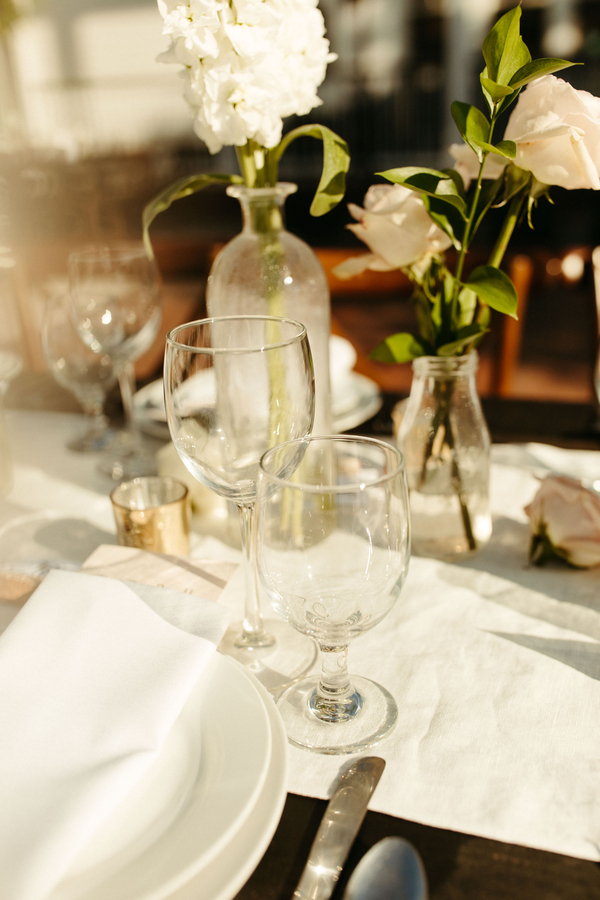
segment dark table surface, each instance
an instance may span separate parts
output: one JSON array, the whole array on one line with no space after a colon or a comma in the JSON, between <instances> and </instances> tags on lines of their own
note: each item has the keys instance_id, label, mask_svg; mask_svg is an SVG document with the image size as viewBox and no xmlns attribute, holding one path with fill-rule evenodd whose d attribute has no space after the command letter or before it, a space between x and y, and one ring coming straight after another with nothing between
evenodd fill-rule
<instances>
[{"instance_id":1,"label":"dark table surface","mask_svg":"<svg viewBox=\"0 0 600 900\"><path fill-rule=\"evenodd\" d=\"M409 840L421 854L427 873L431 900L592 900L600 897L600 864L424 825L373 812L368 812L333 895L333 900L341 900L349 876L366 851L385 836L396 835ZM481 401L494 442L521 442L538 441L568 448L600 449L600 433L596 408L590 405L541 402L488 398ZM277 832L263 858L236 900L291 900L326 805L326 801L289 794ZM398 397L386 395L380 413L355 431L376 436L391 435L391 410Z\"/></svg>"}]
</instances>

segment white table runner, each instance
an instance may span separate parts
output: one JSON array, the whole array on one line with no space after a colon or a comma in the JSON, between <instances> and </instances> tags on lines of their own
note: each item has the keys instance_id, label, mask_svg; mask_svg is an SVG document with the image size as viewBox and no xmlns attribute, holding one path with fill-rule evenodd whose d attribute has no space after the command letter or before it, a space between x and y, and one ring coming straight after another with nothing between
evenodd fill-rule
<instances>
[{"instance_id":1,"label":"white table runner","mask_svg":"<svg viewBox=\"0 0 600 900\"><path fill-rule=\"evenodd\" d=\"M397 698L400 714L394 733L374 751L388 759L387 768L370 808L432 825L600 861L600 825L595 807L600 790L600 569L578 572L558 566L527 568L528 527L523 508L537 490L536 474L554 469L594 480L600 471L600 454L586 451L566 451L544 445L493 447L492 501L494 532L490 545L470 561L456 566L414 558L400 600L385 621L350 645L350 671L381 681ZM54 463L50 476L43 471L45 457L27 439L35 422L38 436L42 430L37 414L13 413L14 450L17 461L15 490L8 500L13 513L46 509L39 487L46 479L51 487L54 514L61 496L69 515L94 495L94 520L104 533L109 527L108 485L104 498L87 488L80 460L76 485L69 484L65 460ZM326 798L340 769L349 764L349 757L323 757L290 747L290 792ZM194 556L239 560L238 552L208 537L195 545ZM242 608L243 582L241 570L234 575L219 600L239 615ZM59 453L59 439L54 434L55 453Z\"/></svg>"}]
</instances>

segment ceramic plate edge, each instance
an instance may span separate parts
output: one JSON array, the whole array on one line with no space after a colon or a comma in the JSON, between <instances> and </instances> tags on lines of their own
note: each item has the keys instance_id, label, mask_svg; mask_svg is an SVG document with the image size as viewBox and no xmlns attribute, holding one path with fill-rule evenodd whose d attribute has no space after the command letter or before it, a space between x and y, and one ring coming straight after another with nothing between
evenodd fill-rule
<instances>
[{"instance_id":1,"label":"ceramic plate edge","mask_svg":"<svg viewBox=\"0 0 600 900\"><path fill-rule=\"evenodd\" d=\"M131 900L166 900L173 892L186 883L220 854L227 845L237 834L253 811L264 787L269 771L272 740L270 718L261 695L257 690L253 679L248 679L250 687L264 710L269 754L249 798L246 801L239 817L210 848L208 852L200 853L193 860L165 878L154 888L132 888L126 883L127 890L131 892ZM62 882L57 886L56 893L58 899L62 888L67 890L66 896L83 900L89 896L95 900L104 900L106 890L115 889L114 879L116 878L120 897L124 894L118 881L129 878L126 867L125 872L118 870L84 892L69 893L69 880ZM228 666L234 661L216 652L212 662L214 669L211 673L213 677L218 666ZM163 840L173 827L181 827L181 820L185 815L185 809L183 814L174 820L159 840ZM210 685L209 680L196 695L196 703L203 703L206 691ZM144 849L133 862L139 864L146 854L151 853L156 843ZM241 668L241 674L247 675L242 668L235 665L233 669ZM234 690L233 695L237 696L238 692Z\"/></svg>"},{"instance_id":2,"label":"ceramic plate edge","mask_svg":"<svg viewBox=\"0 0 600 900\"><path fill-rule=\"evenodd\" d=\"M333 427L334 433L340 433L349 429L354 428L366 421L378 412L382 405L383 401L379 387L373 380L357 372L351 372L350 376L359 388L360 402L353 408L334 418ZM134 410L136 419L141 427L148 435L165 440L170 440L168 427L164 416L148 415L144 408L158 391L160 385L160 392L162 398L162 380L160 379L141 388L134 396Z\"/></svg>"},{"instance_id":3,"label":"ceramic plate edge","mask_svg":"<svg viewBox=\"0 0 600 900\"><path fill-rule=\"evenodd\" d=\"M219 665L229 665L233 663L235 669L246 678L262 703L265 709L267 723L269 744L267 757L250 797L246 803L241 814L233 825L212 846L209 854L202 854L163 885L158 890L138 900L166 900L176 890L205 869L217 857L221 854L241 830L251 815L257 804L267 781L271 760L273 742L271 720L266 706L260 692L257 688L258 681L240 664L233 659L217 652L214 657L219 660Z\"/></svg>"},{"instance_id":4,"label":"ceramic plate edge","mask_svg":"<svg viewBox=\"0 0 600 900\"><path fill-rule=\"evenodd\" d=\"M284 725L272 696L251 674L246 672L247 677L253 681L264 703L271 726L272 756L268 777L255 807L250 814L243 827L233 840L234 843L244 839L245 834L256 828L256 823L253 819L257 813L257 808L264 802L269 791L275 792L267 813L259 810L258 815L264 815L265 821L261 826L260 839L247 851L241 850L246 854L241 866L237 865L234 875L221 886L207 885L206 879L211 867L215 871L219 865L225 863L227 867L231 867L230 854L231 846L222 852L228 855L227 862L218 857L195 875L191 881L184 885L175 893L160 900L233 900L254 872L265 853L278 827L287 797L288 769L288 743ZM232 659L231 662L243 669L240 663ZM273 768L276 784L272 785ZM202 893L203 886L210 893Z\"/></svg>"}]
</instances>

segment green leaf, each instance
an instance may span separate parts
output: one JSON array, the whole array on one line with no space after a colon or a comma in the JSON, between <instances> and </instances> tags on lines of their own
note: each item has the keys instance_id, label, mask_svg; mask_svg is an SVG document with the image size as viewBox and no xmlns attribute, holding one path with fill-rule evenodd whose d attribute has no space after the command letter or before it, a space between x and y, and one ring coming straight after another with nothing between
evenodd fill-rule
<instances>
[{"instance_id":1,"label":"green leaf","mask_svg":"<svg viewBox=\"0 0 600 900\"><path fill-rule=\"evenodd\" d=\"M465 282L466 286L475 292L480 300L497 311L517 319L517 313L518 299L516 290L509 277L501 270L492 266L480 266L473 271Z\"/></svg>"},{"instance_id":2,"label":"green leaf","mask_svg":"<svg viewBox=\"0 0 600 900\"><path fill-rule=\"evenodd\" d=\"M501 102L506 97L514 93L514 88L507 86L498 84L494 81L487 77L482 72L480 76L480 82L483 89L490 99L493 104ZM483 71L486 72L487 68Z\"/></svg>"},{"instance_id":3,"label":"green leaf","mask_svg":"<svg viewBox=\"0 0 600 900\"><path fill-rule=\"evenodd\" d=\"M494 84L493 80L488 77L488 71L486 66L480 74L480 81L482 90L490 115L494 115L496 109L496 105L490 94L486 89L486 82L490 82Z\"/></svg>"},{"instance_id":4,"label":"green leaf","mask_svg":"<svg viewBox=\"0 0 600 900\"><path fill-rule=\"evenodd\" d=\"M345 191L345 176L349 169L350 163L350 153L347 143L340 137L328 128L317 124L301 126L289 132L284 137L276 149L275 159L278 162L291 142L299 137L307 136L322 140L323 144L323 167L321 177L311 204L310 213L315 217L323 215L332 209L343 199Z\"/></svg>"},{"instance_id":5,"label":"green leaf","mask_svg":"<svg viewBox=\"0 0 600 900\"><path fill-rule=\"evenodd\" d=\"M515 165L507 165L501 178L503 182L502 189L502 195L499 201L493 205L499 207L503 206L518 193L526 187L533 177L530 172L526 171Z\"/></svg>"},{"instance_id":6,"label":"green leaf","mask_svg":"<svg viewBox=\"0 0 600 900\"><path fill-rule=\"evenodd\" d=\"M543 196L552 204L553 202L550 195L550 186L540 182L534 177L532 177L529 191L528 200L527 218L529 227L533 230L533 226L531 217L534 206L536 206L540 198Z\"/></svg>"},{"instance_id":7,"label":"green leaf","mask_svg":"<svg viewBox=\"0 0 600 900\"><path fill-rule=\"evenodd\" d=\"M457 333L457 338L449 343L443 345L437 349L437 355L447 357L462 354L473 345L475 341L480 341L487 329L483 328L478 323L474 323L461 329Z\"/></svg>"},{"instance_id":8,"label":"green leaf","mask_svg":"<svg viewBox=\"0 0 600 900\"><path fill-rule=\"evenodd\" d=\"M487 331L491 318L491 312L489 307L485 304L480 304L477 313L476 318L476 322L483 328Z\"/></svg>"},{"instance_id":9,"label":"green leaf","mask_svg":"<svg viewBox=\"0 0 600 900\"><path fill-rule=\"evenodd\" d=\"M442 171L419 167L403 167L375 173L394 183L403 185L419 193L433 197L454 207L466 218L466 203L461 193L464 194L464 190L459 191L454 178Z\"/></svg>"},{"instance_id":10,"label":"green leaf","mask_svg":"<svg viewBox=\"0 0 600 900\"><path fill-rule=\"evenodd\" d=\"M531 60L531 54L520 36L520 28L521 8L517 6L509 11L499 19L484 40L482 48L489 79L500 85L511 86L511 79L516 72Z\"/></svg>"},{"instance_id":11,"label":"green leaf","mask_svg":"<svg viewBox=\"0 0 600 900\"><path fill-rule=\"evenodd\" d=\"M420 291L416 291L413 297L415 304L415 311L417 322L419 332L423 340L432 346L435 344L436 336L436 327L432 315L432 305L424 293Z\"/></svg>"},{"instance_id":12,"label":"green leaf","mask_svg":"<svg viewBox=\"0 0 600 900\"><path fill-rule=\"evenodd\" d=\"M376 347L370 355L372 359L382 362L386 362L403 363L424 355L432 355L432 348L422 337L407 333L398 333L387 338Z\"/></svg>"},{"instance_id":13,"label":"green leaf","mask_svg":"<svg viewBox=\"0 0 600 900\"><path fill-rule=\"evenodd\" d=\"M541 76L553 73L575 65L582 65L582 63L576 63L556 58L542 58L526 62L512 77L509 83L511 88L518 89L522 87Z\"/></svg>"},{"instance_id":14,"label":"green leaf","mask_svg":"<svg viewBox=\"0 0 600 900\"><path fill-rule=\"evenodd\" d=\"M237 175L223 174L200 174L198 175L188 176L178 180L163 190L145 206L142 214L143 234L143 241L149 258L153 259L154 255L149 235L149 227L157 215L169 208L174 201L195 193L212 184L236 184L243 183L243 178Z\"/></svg>"},{"instance_id":15,"label":"green leaf","mask_svg":"<svg viewBox=\"0 0 600 900\"><path fill-rule=\"evenodd\" d=\"M482 331L481 335L474 340L471 346L473 349L477 347L485 334L489 331L489 327L491 316L490 308L485 304L479 304L475 318L475 322L480 325Z\"/></svg>"},{"instance_id":16,"label":"green leaf","mask_svg":"<svg viewBox=\"0 0 600 900\"><path fill-rule=\"evenodd\" d=\"M473 141L474 144L487 154L490 153L494 153L512 161L516 155L516 144L511 141L502 141L497 145L493 145L486 142Z\"/></svg>"},{"instance_id":17,"label":"green leaf","mask_svg":"<svg viewBox=\"0 0 600 900\"><path fill-rule=\"evenodd\" d=\"M458 101L453 101L451 108L451 112L456 125L465 142L474 150L480 162L483 162L483 155L480 148L483 143L487 142L490 132L490 124L485 116L479 109L466 103Z\"/></svg>"},{"instance_id":18,"label":"green leaf","mask_svg":"<svg viewBox=\"0 0 600 900\"><path fill-rule=\"evenodd\" d=\"M453 168L445 169L444 168L443 172L447 177L451 178L455 185L457 193L461 197L466 201L466 197L467 195L465 190L463 178L457 170Z\"/></svg>"},{"instance_id":19,"label":"green leaf","mask_svg":"<svg viewBox=\"0 0 600 900\"><path fill-rule=\"evenodd\" d=\"M510 160L515 160L517 149L515 142L508 140L504 140L493 146L493 152Z\"/></svg>"},{"instance_id":20,"label":"green leaf","mask_svg":"<svg viewBox=\"0 0 600 900\"><path fill-rule=\"evenodd\" d=\"M472 324L477 305L477 295L469 288L465 287L461 289L458 295L459 314L457 323L458 329L463 328Z\"/></svg>"},{"instance_id":21,"label":"green leaf","mask_svg":"<svg viewBox=\"0 0 600 900\"><path fill-rule=\"evenodd\" d=\"M423 202L431 219L445 232L452 241L455 248L460 251L462 244L462 235L464 231L464 218L455 207L434 197L426 195L422 195Z\"/></svg>"}]
</instances>

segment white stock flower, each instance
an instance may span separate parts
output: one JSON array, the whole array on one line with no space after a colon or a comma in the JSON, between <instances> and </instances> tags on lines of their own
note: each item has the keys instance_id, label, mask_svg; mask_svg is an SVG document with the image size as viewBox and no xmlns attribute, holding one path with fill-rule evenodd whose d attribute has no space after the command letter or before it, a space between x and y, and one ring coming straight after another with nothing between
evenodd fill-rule
<instances>
[{"instance_id":1,"label":"white stock flower","mask_svg":"<svg viewBox=\"0 0 600 900\"><path fill-rule=\"evenodd\" d=\"M325 78L326 65L337 57L329 51L329 42L324 36L324 20L315 0L230 0L157 0L164 22L163 33L171 36L171 47L158 59L184 65L184 95L193 112L195 130L213 154L226 145L243 145L250 139L267 148L276 146L282 138L282 118L293 114L304 115L321 103L316 90Z\"/></svg>"},{"instance_id":2,"label":"white stock flower","mask_svg":"<svg viewBox=\"0 0 600 900\"><path fill-rule=\"evenodd\" d=\"M455 168L460 174L464 182L465 190L469 190L470 182L478 177L480 163L476 154L467 143L450 145L448 151L455 161ZM493 180L499 177L508 163L506 158L494 153L490 153L485 160L483 171L483 178Z\"/></svg>"},{"instance_id":3,"label":"white stock flower","mask_svg":"<svg viewBox=\"0 0 600 900\"><path fill-rule=\"evenodd\" d=\"M530 519L531 530L535 546L539 544L541 552L545 541L549 542L553 553L576 567L592 567L600 564L600 497L595 493L583 487L581 483L568 477L550 475L543 480L535 497L525 510ZM535 562L535 549L533 557Z\"/></svg>"},{"instance_id":4,"label":"white stock flower","mask_svg":"<svg viewBox=\"0 0 600 900\"><path fill-rule=\"evenodd\" d=\"M451 245L451 240L430 218L421 198L417 193L399 185L372 185L365 196L363 209L353 204L348 205L349 212L360 224L348 226L373 252L348 259L333 270L338 278L347 279L366 270L387 271L410 266L434 254L440 253Z\"/></svg>"},{"instance_id":5,"label":"white stock flower","mask_svg":"<svg viewBox=\"0 0 600 900\"><path fill-rule=\"evenodd\" d=\"M548 185L557 185L567 189L600 189L600 99L585 91L577 90L563 80L552 75L546 75L530 83L520 96L507 124L504 138L517 144L516 165L532 173L538 181Z\"/></svg>"}]
</instances>

